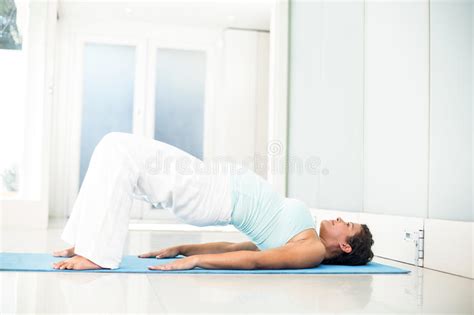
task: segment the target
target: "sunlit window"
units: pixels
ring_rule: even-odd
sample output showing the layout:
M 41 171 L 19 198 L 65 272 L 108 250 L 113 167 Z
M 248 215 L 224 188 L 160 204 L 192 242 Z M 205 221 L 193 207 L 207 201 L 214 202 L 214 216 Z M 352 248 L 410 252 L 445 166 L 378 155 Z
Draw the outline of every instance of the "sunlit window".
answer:
M 0 49 L 9 49 L 18 50 L 22 48 L 22 37 L 18 27 L 17 18 L 17 13 L 18 11 L 14 0 L 2 0 L 0 3 Z
M 27 25 L 28 1 L 0 0 L 0 197 L 14 196 L 20 189 L 21 183 L 20 176 L 22 169 L 24 138 L 24 125 L 27 78 L 27 61 L 26 48 L 24 44 L 24 33 Z

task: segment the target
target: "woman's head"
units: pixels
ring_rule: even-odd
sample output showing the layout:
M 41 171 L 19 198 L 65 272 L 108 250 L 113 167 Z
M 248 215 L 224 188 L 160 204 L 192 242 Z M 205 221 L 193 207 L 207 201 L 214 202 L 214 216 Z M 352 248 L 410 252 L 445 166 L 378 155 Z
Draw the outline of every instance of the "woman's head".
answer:
M 374 243 L 371 233 L 367 225 L 354 223 L 350 222 L 346 222 L 340 218 L 335 219 L 337 220 L 322 220 L 320 227 L 320 238 L 325 245 L 327 254 L 322 264 L 360 265 L 363 265 L 372 260 L 373 254 L 371 247 Z

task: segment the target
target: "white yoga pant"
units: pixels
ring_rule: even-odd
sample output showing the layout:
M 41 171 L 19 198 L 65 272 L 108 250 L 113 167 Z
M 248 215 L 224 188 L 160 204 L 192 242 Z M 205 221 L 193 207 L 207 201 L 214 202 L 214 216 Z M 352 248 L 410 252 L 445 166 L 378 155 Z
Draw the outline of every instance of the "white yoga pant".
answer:
M 134 199 L 139 195 L 157 207 L 169 209 L 183 222 L 197 226 L 216 225 L 228 225 L 231 220 L 231 204 L 230 179 L 228 175 L 207 169 L 202 161 L 175 147 L 162 142 L 140 136 L 117 132 L 112 132 L 103 137 L 94 150 L 89 166 L 77 198 L 74 204 L 71 215 L 61 236 L 63 240 L 75 246 L 75 253 L 84 257 L 104 268 L 116 269 L 120 266 L 127 234 L 131 207 Z

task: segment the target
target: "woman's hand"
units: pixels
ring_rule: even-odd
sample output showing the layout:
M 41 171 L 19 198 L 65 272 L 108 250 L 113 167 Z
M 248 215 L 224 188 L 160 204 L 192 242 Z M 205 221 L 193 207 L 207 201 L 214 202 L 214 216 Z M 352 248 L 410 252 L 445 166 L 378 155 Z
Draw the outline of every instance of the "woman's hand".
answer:
M 180 248 L 181 247 L 177 246 L 176 247 L 172 247 L 163 249 L 156 251 L 143 254 L 142 254 L 137 257 L 142 258 L 148 258 L 152 257 L 159 258 L 171 258 L 175 257 L 180 254 Z
M 196 267 L 197 265 L 198 256 L 197 255 L 195 256 L 191 256 L 180 259 L 178 259 L 173 262 L 166 264 L 153 266 L 149 266 L 148 269 L 153 270 L 166 270 L 164 271 L 173 270 L 183 270 L 192 269 Z

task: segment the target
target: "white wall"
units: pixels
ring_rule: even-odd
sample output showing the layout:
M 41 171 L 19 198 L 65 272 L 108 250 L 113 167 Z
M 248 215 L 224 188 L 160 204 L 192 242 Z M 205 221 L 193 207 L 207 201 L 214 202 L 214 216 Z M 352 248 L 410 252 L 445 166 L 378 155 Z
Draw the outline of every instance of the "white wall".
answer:
M 214 157 L 229 157 L 242 164 L 254 170 L 254 158 L 256 153 L 265 155 L 267 142 L 268 110 L 268 56 L 269 38 L 268 33 L 251 31 L 229 29 L 224 32 L 224 44 L 221 71 L 220 83 L 217 88 L 217 104 L 213 120 L 214 128 Z M 266 161 L 262 160 L 262 165 L 256 169 L 257 173 L 266 178 Z M 260 155 L 256 155 L 260 159 Z
M 429 98 L 429 56 L 428 1 L 417 1 L 415 2 L 367 2 L 365 13 L 365 38 L 366 42 L 365 63 L 364 152 L 364 210 L 369 212 L 422 217 L 427 215 L 428 149 Z
M 306 168 L 304 175 L 292 174 L 289 160 L 289 195 L 303 200 L 316 211 L 349 218 L 358 211 L 357 221 L 368 224 L 375 238 L 374 254 L 465 276 L 472 277 L 473 190 L 472 186 L 473 84 L 473 3 L 468 1 L 415 1 L 314 2 L 291 1 L 289 132 L 289 155 L 304 158 L 314 155 L 321 157 L 321 172 L 312 175 Z M 424 231 L 426 260 L 417 254 L 423 253 L 422 240 L 416 239 Z M 445 260 L 447 252 L 451 260 Z
M 472 190 L 472 183 L 473 171 L 472 164 L 473 118 L 472 114 L 473 98 L 473 51 L 474 35 L 473 28 L 474 22 L 473 5 L 467 1 L 462 2 L 432 1 L 430 9 L 431 46 L 430 67 L 431 98 L 430 111 L 430 176 L 429 217 L 439 219 L 464 220 L 474 220 L 472 204 L 473 195 Z
M 317 208 L 406 216 L 456 220 L 472 220 L 472 84 L 472 5 L 469 1 L 445 2 L 432 1 L 424 0 L 409 2 L 399 1 L 317 2 L 291 1 L 289 130 L 288 195 L 306 201 L 309 206 Z M 312 173 L 306 168 L 302 174 L 297 172 L 291 162 L 292 156 L 302 160 L 315 156 L 322 161 L 318 172 Z
M 363 3 L 359 1 L 351 2 L 329 3 L 319 2 L 292 2 L 291 7 L 290 45 L 289 125 L 288 196 L 304 200 L 312 207 L 353 211 L 362 211 L 363 110 Z
M 470 1 L 432 1 L 430 5 L 430 112 L 430 146 L 429 219 L 425 220 L 425 267 L 441 270 L 469 277 L 474 277 L 474 265 L 472 261 L 474 249 L 474 222 L 473 203 L 474 195 L 472 183 L 473 173 L 473 114 L 474 34 L 474 4 Z

